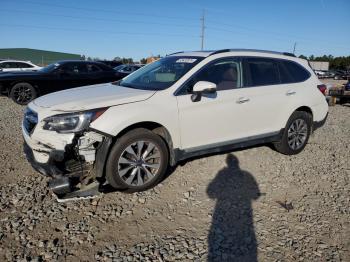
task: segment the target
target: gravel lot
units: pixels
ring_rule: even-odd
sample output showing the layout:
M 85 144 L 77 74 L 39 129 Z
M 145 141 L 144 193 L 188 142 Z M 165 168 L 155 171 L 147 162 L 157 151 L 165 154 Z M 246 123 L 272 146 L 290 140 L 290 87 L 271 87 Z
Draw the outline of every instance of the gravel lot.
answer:
M 131 194 L 116 192 L 105 194 L 95 199 L 63 203 L 58 203 L 47 187 L 48 179 L 33 171 L 22 154 L 22 140 L 20 126 L 23 108 L 4 97 L 0 98 L 0 261 L 175 261 L 204 261 L 208 259 L 215 261 L 350 261 L 350 235 L 349 224 L 350 188 L 349 184 L 350 164 L 349 144 L 350 138 L 350 109 L 348 105 L 331 107 L 327 124 L 312 136 L 307 147 L 301 154 L 290 157 L 279 154 L 267 146 L 263 146 L 192 160 L 176 168 L 168 178 L 155 188 L 147 192 Z

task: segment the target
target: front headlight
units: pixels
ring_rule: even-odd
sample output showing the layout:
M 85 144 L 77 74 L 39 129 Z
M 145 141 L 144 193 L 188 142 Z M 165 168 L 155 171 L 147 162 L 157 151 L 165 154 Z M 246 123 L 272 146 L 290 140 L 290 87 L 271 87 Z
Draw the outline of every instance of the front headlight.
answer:
M 88 111 L 75 113 L 63 114 L 52 116 L 44 119 L 44 124 L 43 129 L 48 130 L 55 131 L 61 133 L 74 133 L 82 131 L 86 129 L 90 124 L 92 122 L 105 112 L 107 108 L 103 108 L 95 110 Z

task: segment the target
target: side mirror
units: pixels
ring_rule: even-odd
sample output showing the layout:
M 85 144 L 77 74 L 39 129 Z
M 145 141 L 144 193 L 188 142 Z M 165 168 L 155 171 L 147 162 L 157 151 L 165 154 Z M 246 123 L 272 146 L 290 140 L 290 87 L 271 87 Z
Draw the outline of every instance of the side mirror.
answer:
M 216 84 L 211 82 L 205 81 L 198 81 L 193 87 L 193 92 L 210 93 L 215 93 L 216 91 Z
M 205 81 L 198 81 L 193 87 L 193 93 L 191 97 L 192 102 L 197 102 L 201 100 L 202 94 L 208 93 L 206 94 L 212 94 L 216 93 L 216 84 L 211 82 Z

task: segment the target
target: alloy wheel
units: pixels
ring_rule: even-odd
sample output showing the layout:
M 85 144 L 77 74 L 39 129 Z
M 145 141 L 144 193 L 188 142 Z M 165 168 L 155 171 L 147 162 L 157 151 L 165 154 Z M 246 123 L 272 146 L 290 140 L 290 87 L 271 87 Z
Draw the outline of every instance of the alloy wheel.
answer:
M 118 160 L 118 174 L 123 181 L 129 186 L 142 186 L 147 183 L 154 179 L 155 176 L 159 170 L 162 161 L 160 151 L 158 147 L 153 143 L 148 141 L 144 141 L 140 140 L 131 144 L 126 147 L 120 156 Z
M 20 86 L 16 86 L 13 92 L 13 96 L 16 101 L 21 104 L 30 102 L 32 100 L 33 96 L 31 88 L 25 85 L 18 85 Z
M 306 122 L 302 119 L 296 119 L 296 120 L 292 122 L 288 130 L 288 139 L 287 137 L 289 147 L 294 150 L 298 150 L 299 149 L 305 144 L 307 137 L 308 131 L 308 127 Z

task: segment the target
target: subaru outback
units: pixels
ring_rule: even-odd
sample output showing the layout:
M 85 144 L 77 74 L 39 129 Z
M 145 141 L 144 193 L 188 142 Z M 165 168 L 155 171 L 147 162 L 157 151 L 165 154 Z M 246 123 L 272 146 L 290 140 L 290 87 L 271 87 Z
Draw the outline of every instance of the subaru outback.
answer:
M 286 155 L 297 154 L 304 149 L 312 132 L 324 124 L 328 113 L 328 106 L 323 93 L 325 89 L 306 61 L 290 54 L 267 51 L 234 49 L 214 51 L 182 52 L 169 55 L 138 70 L 118 82 L 88 86 L 57 92 L 38 98 L 29 104 L 25 111 L 22 129 L 25 142 L 24 146 L 27 157 L 35 169 L 42 173 L 64 181 L 67 190 L 57 192 L 66 193 L 92 181 L 133 192 L 149 189 L 161 181 L 170 166 L 175 166 L 179 161 L 197 156 L 264 143 L 272 143 L 279 152 Z

